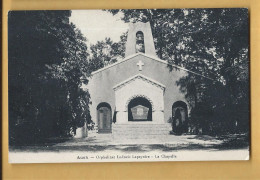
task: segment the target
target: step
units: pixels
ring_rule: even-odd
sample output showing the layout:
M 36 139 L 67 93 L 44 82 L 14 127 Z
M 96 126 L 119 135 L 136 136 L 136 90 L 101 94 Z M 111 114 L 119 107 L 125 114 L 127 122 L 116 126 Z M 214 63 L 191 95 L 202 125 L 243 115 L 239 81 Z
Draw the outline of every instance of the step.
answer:
M 168 123 L 166 124 L 134 124 L 128 123 L 130 124 L 114 124 L 113 123 L 112 128 L 163 128 L 167 127 L 168 128 L 172 126 Z
M 125 131 L 117 130 L 112 130 L 112 133 L 128 134 L 145 134 L 143 133 L 148 134 L 158 134 L 171 131 L 170 129 L 158 130 L 155 129 L 151 130 L 152 129 L 144 130 L 135 130 L 131 129 L 131 130 L 126 129 Z
M 145 123 L 141 123 L 133 122 L 135 123 L 131 123 L 119 124 L 115 124 L 111 125 L 114 127 L 119 126 L 123 126 L 132 127 L 130 126 L 134 127 L 143 126 L 141 127 L 146 126 L 158 126 L 156 127 L 165 126 L 169 126 L 172 124 L 168 123 L 159 124 Z
M 145 130 L 162 130 L 171 129 L 171 126 L 167 124 L 149 124 L 151 125 L 144 124 L 146 125 L 140 124 L 141 125 L 136 124 L 132 125 L 134 124 L 125 125 L 127 124 L 120 124 L 118 125 L 113 125 L 112 127 L 112 131 L 120 131 L 131 130 L 129 131 L 134 130 L 138 131 Z
M 128 142 L 129 141 L 135 142 L 135 140 L 139 140 L 137 141 L 144 140 L 153 140 L 151 139 L 158 140 L 162 139 L 166 136 L 169 135 L 171 130 L 171 126 L 169 123 L 161 124 L 148 124 L 131 123 L 127 124 L 114 124 L 112 127 L 112 135 L 115 141 L 116 140 Z

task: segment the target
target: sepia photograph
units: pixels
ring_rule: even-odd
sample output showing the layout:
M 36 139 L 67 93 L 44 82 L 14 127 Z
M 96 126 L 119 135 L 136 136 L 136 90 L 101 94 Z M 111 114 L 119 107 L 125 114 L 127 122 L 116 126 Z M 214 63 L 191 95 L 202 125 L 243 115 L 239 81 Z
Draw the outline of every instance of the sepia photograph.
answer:
M 249 34 L 248 8 L 227 8 L 207 9 L 116 9 L 94 10 L 60 10 L 8 11 L 8 85 L 9 141 L 9 163 L 55 163 L 78 162 L 132 162 L 155 161 L 192 161 L 249 160 L 250 143 Z

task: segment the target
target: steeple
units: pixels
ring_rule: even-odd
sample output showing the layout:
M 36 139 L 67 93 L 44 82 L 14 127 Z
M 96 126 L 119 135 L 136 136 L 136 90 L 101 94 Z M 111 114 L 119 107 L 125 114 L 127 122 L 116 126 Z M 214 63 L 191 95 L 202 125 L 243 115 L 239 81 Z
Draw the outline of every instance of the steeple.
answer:
M 131 23 L 129 24 L 129 28 L 127 40 L 126 45 L 126 50 L 125 55 L 126 57 L 137 53 L 140 52 L 147 54 L 147 55 L 156 56 L 155 48 L 152 34 L 151 27 L 149 22 L 145 23 L 141 22 L 137 22 L 135 23 Z

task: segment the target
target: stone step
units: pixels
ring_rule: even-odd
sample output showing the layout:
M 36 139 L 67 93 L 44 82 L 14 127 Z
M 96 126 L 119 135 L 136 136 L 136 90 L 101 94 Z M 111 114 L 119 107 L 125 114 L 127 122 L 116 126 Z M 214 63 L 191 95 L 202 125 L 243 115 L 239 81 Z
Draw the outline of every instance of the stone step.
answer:
M 154 136 L 161 136 L 170 135 L 170 132 L 166 131 L 167 132 L 153 133 L 146 133 L 148 134 L 142 133 L 144 134 L 138 133 L 139 134 L 135 133 L 112 133 L 113 136 L 117 136 L 117 137 L 121 136 L 128 137 L 140 137 L 151 136 L 149 137 Z
M 154 124 L 142 123 L 144 124 L 138 123 L 129 123 L 127 124 L 113 124 L 112 127 L 120 127 L 118 126 L 123 127 L 168 127 L 172 125 L 168 123 L 160 124 Z
M 147 140 L 151 139 L 155 139 L 159 140 L 166 136 L 167 135 L 169 135 L 171 130 L 171 125 L 167 123 L 168 124 L 146 124 L 130 123 L 128 124 L 114 124 L 112 127 L 112 135 L 115 140 L 124 141 L 128 142 L 129 141 L 133 141 L 143 139 L 143 140 L 147 139 Z
M 146 131 L 163 131 L 172 129 L 170 128 L 119 128 L 117 129 L 112 129 L 113 132 L 116 132 L 114 131 L 118 132 L 133 131 L 141 131 L 139 132 Z
M 149 124 L 151 125 L 143 124 L 131 124 L 127 125 L 123 124 L 122 125 L 120 124 L 118 125 L 113 125 L 112 128 L 114 130 L 127 129 L 131 129 L 129 130 L 134 129 L 138 130 L 141 129 L 139 130 L 150 129 L 171 129 L 171 126 L 167 124 L 157 124 L 159 125 L 155 124 Z
M 138 135 L 145 134 L 169 134 L 170 130 L 168 129 L 164 129 L 166 130 L 159 130 L 161 131 L 155 130 L 145 130 L 139 131 L 133 130 L 129 131 L 131 130 L 121 131 L 112 131 L 113 134 L 138 134 L 136 135 L 140 134 Z
M 169 129 L 172 127 L 166 127 L 168 126 L 164 127 L 155 127 L 157 126 L 153 127 L 147 127 L 149 126 L 145 127 L 146 126 L 142 127 L 129 127 L 121 126 L 119 127 L 114 127 L 111 129 L 116 129 L 114 130 L 121 129 L 135 129 L 139 130 L 140 128 L 140 130 L 147 129 Z
M 132 127 L 130 126 L 135 127 L 137 127 L 142 126 L 140 127 L 147 126 L 154 126 L 158 127 L 163 126 L 161 127 L 166 126 L 171 126 L 171 124 L 170 123 L 158 124 L 153 124 L 149 123 L 151 124 L 147 123 L 135 123 L 137 122 L 133 123 L 121 124 L 113 124 L 112 127 L 123 126 Z

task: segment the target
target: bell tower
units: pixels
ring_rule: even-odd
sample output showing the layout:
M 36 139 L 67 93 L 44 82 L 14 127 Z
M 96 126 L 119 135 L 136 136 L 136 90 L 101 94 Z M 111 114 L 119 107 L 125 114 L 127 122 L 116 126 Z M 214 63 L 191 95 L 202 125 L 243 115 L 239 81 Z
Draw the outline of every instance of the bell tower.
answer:
M 149 22 L 145 23 L 141 22 L 137 22 L 135 23 L 130 23 L 129 28 L 127 40 L 126 45 L 126 50 L 125 55 L 126 57 L 140 52 L 149 55 L 157 57 L 156 56 L 156 55 L 154 43 L 152 34 L 151 27 Z

